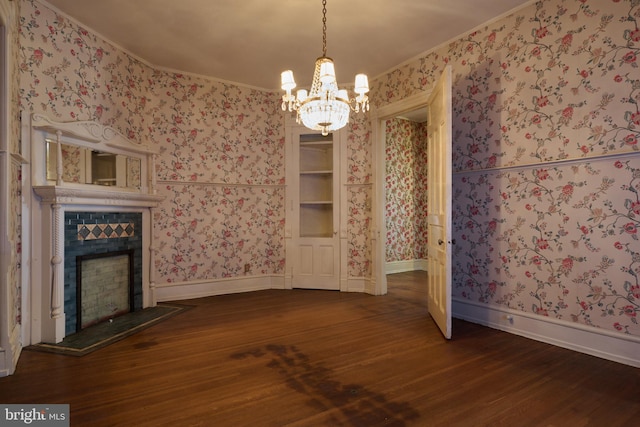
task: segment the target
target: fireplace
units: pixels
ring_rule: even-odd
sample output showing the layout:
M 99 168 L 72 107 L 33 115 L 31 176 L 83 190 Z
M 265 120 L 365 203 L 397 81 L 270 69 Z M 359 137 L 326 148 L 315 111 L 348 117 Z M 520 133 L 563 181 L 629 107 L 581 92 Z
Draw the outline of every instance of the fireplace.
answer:
M 64 247 L 64 288 L 65 334 L 69 335 L 89 326 L 128 312 L 143 309 L 142 282 L 142 214 L 134 212 L 65 212 L 64 219 L 65 242 Z
M 26 187 L 31 188 L 32 230 L 28 251 L 32 253 L 31 281 L 34 285 L 28 298 L 30 315 L 26 316 L 23 331 L 27 331 L 24 344 L 58 343 L 84 325 L 109 317 L 127 309 L 136 311 L 156 304 L 153 264 L 154 258 L 152 211 L 165 198 L 156 193 L 155 160 L 158 150 L 150 145 L 129 139 L 114 129 L 95 122 L 81 121 L 57 122 L 41 114 L 23 112 L 22 140 L 30 141 L 31 173 L 26 179 Z M 128 275 L 131 285 L 125 279 L 117 285 L 121 295 L 119 300 L 108 303 L 106 312 L 82 316 L 82 305 L 78 308 L 78 296 L 85 301 L 91 297 L 80 294 L 86 286 L 85 279 L 77 290 L 77 257 L 129 250 L 133 251 L 124 270 L 134 269 Z M 101 175 L 104 171 L 93 167 L 95 159 L 93 153 L 115 157 L 115 176 L 110 174 L 107 181 Z M 83 264 L 80 271 L 87 269 Z M 110 185 L 100 185 L 104 181 Z
M 134 250 L 124 250 L 97 254 L 81 255 L 76 257 L 76 332 L 88 327 L 130 312 L 135 311 L 134 298 Z

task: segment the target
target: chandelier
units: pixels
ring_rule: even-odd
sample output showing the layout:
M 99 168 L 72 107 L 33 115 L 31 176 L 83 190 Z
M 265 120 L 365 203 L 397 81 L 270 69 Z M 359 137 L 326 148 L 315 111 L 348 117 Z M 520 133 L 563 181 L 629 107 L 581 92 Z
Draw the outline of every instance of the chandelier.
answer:
M 326 56 L 326 0 L 323 0 L 323 52 L 321 57 L 317 58 L 310 92 L 300 88 L 294 97 L 292 91 L 296 86 L 292 71 L 288 70 L 281 73 L 281 87 L 286 92 L 282 98 L 282 111 L 296 111 L 297 115 L 296 119 L 298 124 L 302 123 L 307 128 L 321 132 L 325 136 L 330 132 L 340 129 L 348 123 L 350 111 L 361 112 L 369 111 L 369 100 L 366 94 L 369 90 L 368 79 L 365 74 L 356 74 L 354 91 L 357 95 L 350 100 L 347 90 L 339 89 L 337 85 L 333 60 Z

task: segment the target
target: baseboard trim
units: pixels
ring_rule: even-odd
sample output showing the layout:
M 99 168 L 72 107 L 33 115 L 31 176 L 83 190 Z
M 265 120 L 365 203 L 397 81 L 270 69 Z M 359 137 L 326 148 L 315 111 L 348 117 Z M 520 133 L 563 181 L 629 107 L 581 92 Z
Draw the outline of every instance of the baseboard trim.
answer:
M 385 270 L 386 274 L 391 274 L 418 270 L 427 271 L 427 259 L 414 259 L 412 260 L 408 260 L 388 262 L 385 265 Z
M 11 371 L 7 366 L 6 360 L 7 354 L 6 356 L 6 352 L 4 349 L 0 348 L 0 377 L 5 377 L 9 375 L 10 375 Z
M 271 289 L 286 289 L 285 279 L 284 275 L 258 275 L 260 276 L 237 277 L 220 279 L 157 284 L 153 290 L 157 302 L 163 302 L 183 300 L 235 293 L 240 293 Z M 342 281 L 342 292 L 357 292 L 372 293 L 370 279 L 359 277 L 354 277 Z
M 457 318 L 542 342 L 635 367 L 640 367 L 640 338 L 623 334 L 601 330 L 592 327 L 497 306 L 477 303 L 457 298 L 452 298 L 452 316 Z
M 10 333 L 8 339 L 10 347 L 8 352 L 6 348 L 0 347 L 0 377 L 5 377 L 11 375 L 15 372 L 16 367 L 23 348 L 20 340 L 21 328 L 21 324 L 16 324 Z
M 363 277 L 352 277 L 347 279 L 342 283 L 346 283 L 346 287 L 341 287 L 340 291 L 347 292 L 355 292 L 366 293 L 370 287 L 369 284 L 369 280 Z
M 239 277 L 208 280 L 157 284 L 154 289 L 154 293 L 157 301 L 162 302 L 192 299 L 218 295 L 248 292 L 272 289 L 285 289 L 284 276 L 276 275 L 259 275 L 257 276 Z

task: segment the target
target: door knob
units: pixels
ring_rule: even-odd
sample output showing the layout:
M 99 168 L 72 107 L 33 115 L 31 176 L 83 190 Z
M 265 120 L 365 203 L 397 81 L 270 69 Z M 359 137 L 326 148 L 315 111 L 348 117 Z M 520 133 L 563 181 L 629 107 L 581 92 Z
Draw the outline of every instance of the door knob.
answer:
M 444 243 L 445 242 L 441 239 L 438 240 L 438 245 L 443 245 Z M 453 239 L 448 243 L 452 243 L 450 244 L 455 245 L 457 240 Z

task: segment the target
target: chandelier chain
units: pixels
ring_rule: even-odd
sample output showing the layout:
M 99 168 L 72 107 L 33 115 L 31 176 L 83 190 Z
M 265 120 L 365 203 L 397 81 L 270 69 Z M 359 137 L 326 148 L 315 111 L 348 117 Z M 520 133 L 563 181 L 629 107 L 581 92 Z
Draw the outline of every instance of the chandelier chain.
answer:
M 323 26 L 323 57 L 326 57 L 326 11 L 327 13 L 326 6 L 326 0 L 323 0 L 322 5 L 323 3 L 323 20 L 322 18 Z

